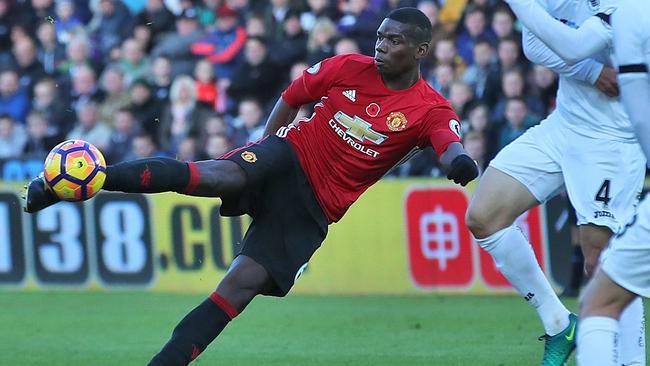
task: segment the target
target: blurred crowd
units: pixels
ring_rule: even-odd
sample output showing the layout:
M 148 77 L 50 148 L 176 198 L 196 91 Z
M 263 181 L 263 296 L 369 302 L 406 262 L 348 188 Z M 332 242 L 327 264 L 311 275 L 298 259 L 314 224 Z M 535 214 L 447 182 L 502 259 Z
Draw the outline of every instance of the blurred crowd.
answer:
M 143 0 L 0 0 L 0 158 L 44 158 L 51 148 L 64 139 L 81 138 L 101 148 L 110 164 L 132 159 L 155 156 L 168 156 L 187 161 L 219 157 L 233 148 L 262 137 L 264 122 L 280 92 L 307 67 L 329 56 L 352 53 L 373 54 L 376 30 L 384 16 L 395 7 L 414 6 L 423 11 L 433 23 L 433 42 L 429 56 L 423 64 L 422 75 L 435 89 L 448 98 L 464 123 L 464 144 L 483 169 L 499 150 L 553 110 L 558 77 L 548 69 L 528 63 L 523 56 L 516 18 L 502 1 L 490 0 Z M 436 176 L 440 174 L 434 151 L 430 147 L 393 171 L 394 176 Z M 310 105 L 300 111 L 299 118 L 312 114 Z

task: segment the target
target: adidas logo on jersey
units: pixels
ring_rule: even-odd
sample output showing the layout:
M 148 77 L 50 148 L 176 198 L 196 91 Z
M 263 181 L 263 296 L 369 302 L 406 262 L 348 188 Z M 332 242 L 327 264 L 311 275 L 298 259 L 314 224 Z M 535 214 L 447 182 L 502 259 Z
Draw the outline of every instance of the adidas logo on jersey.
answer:
M 342 92 L 343 95 L 353 102 L 356 102 L 356 90 L 346 90 Z

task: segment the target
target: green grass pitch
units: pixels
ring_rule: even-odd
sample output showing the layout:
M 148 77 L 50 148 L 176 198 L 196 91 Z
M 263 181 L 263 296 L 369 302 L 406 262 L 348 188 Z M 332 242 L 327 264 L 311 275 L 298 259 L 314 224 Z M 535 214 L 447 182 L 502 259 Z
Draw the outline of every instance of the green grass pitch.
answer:
M 193 364 L 200 365 L 282 366 L 305 365 L 395 366 L 440 365 L 539 365 L 543 346 L 537 339 L 542 332 L 535 313 L 522 299 L 512 296 L 449 296 L 435 295 L 415 297 L 341 296 L 309 296 L 291 295 L 284 299 L 258 297 Z M 153 354 L 164 344 L 177 320 L 205 297 L 196 295 L 163 294 L 134 291 L 107 292 L 77 291 L 59 291 L 37 292 L 0 290 L 0 365 L 67 365 L 145 365 Z M 568 306 L 575 308 L 575 301 L 568 301 Z

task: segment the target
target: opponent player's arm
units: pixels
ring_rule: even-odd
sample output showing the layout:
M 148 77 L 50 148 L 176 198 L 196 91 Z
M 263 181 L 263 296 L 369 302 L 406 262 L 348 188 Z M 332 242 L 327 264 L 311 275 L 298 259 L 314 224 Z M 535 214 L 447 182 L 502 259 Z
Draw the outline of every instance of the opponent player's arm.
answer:
M 611 97 L 618 96 L 618 86 L 616 81 L 614 69 L 610 67 L 606 67 L 602 64 L 592 59 L 586 59 L 571 65 L 568 64 L 537 37 L 524 27 L 522 41 L 524 54 L 533 63 L 545 66 L 559 74 L 572 79 L 582 81 L 594 85 L 603 93 Z
M 558 55 L 568 63 L 576 63 L 606 48 L 611 38 L 611 30 L 607 23 L 598 16 L 589 17 L 578 29 L 574 29 L 550 16 L 545 9 L 534 0 L 506 0 L 518 18 L 532 33 L 538 37 Z
M 586 59 L 574 64 L 570 65 L 559 56 L 537 37 L 525 27 L 522 32 L 523 37 L 522 41 L 524 54 L 528 60 L 536 64 L 544 66 L 563 76 L 576 80 L 578 80 L 592 84 L 595 84 L 604 66 L 603 64 L 591 59 Z
M 286 126 L 294 120 L 299 110 L 299 108 L 294 107 L 285 102 L 282 96 L 278 98 L 278 99 L 270 115 L 265 126 L 264 135 L 269 135 L 274 134 L 282 127 Z
M 650 22 L 643 13 L 629 3 L 625 3 L 612 15 L 612 25 L 614 29 L 614 57 L 619 69 L 619 82 L 621 90 L 621 97 L 626 110 L 636 132 L 637 138 L 646 156 L 650 161 L 650 55 Z

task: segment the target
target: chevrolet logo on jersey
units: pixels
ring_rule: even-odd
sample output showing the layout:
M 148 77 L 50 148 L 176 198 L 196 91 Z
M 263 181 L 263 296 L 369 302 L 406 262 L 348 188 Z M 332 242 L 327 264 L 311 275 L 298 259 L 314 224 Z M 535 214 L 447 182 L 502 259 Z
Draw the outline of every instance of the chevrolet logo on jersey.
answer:
M 339 110 L 334 116 L 334 119 L 340 124 L 347 128 L 345 131 L 346 134 L 362 142 L 368 140 L 376 144 L 381 144 L 388 137 L 375 131 L 371 128 L 371 124 L 357 116 L 352 117 Z

